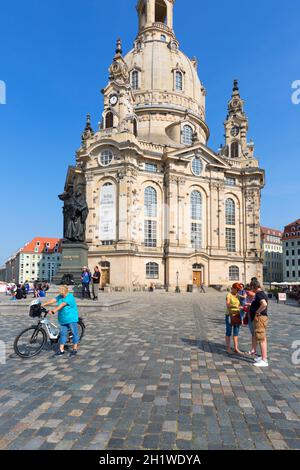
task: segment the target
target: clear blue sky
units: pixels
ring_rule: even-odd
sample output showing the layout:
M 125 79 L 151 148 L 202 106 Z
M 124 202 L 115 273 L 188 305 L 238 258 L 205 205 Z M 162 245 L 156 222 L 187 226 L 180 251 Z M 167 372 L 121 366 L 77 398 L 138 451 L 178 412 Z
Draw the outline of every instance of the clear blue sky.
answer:
M 117 37 L 122 36 L 124 51 L 130 50 L 137 32 L 136 0 L 115 0 L 110 2 L 102 0 L 18 0 L 14 2 L 1 2 L 0 57 L 0 80 L 5 80 L 7 87 L 7 105 L 0 105 L 0 142 L 1 170 L 0 174 L 2 218 L 0 237 L 0 264 L 13 252 L 35 236 L 62 236 L 61 202 L 56 197 L 63 189 L 67 166 L 74 163 L 75 152 L 79 145 L 87 111 L 91 113 L 95 128 L 102 112 L 102 99 L 100 91 L 107 83 L 109 66 L 113 56 Z M 216 149 L 223 140 L 223 124 L 234 78 L 238 78 L 250 123 L 249 137 L 254 139 L 261 167 L 266 169 L 267 185 L 263 193 L 262 224 L 278 229 L 300 217 L 300 184 L 300 106 L 293 105 L 291 99 L 291 85 L 294 80 L 300 80 L 300 0 L 242 0 L 238 2 L 190 0 L 175 0 L 175 29 L 182 50 L 191 57 L 196 55 L 199 61 L 199 74 L 207 89 L 207 120 L 211 130 L 210 146 Z

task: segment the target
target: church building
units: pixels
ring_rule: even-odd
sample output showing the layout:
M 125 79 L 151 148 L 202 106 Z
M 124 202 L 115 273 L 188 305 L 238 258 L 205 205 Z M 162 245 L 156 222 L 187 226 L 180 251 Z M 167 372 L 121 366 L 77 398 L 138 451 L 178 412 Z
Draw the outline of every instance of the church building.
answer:
M 138 33 L 132 49 L 123 55 L 121 40 L 117 42 L 116 52 L 109 70 L 109 81 L 102 91 L 104 98 L 103 114 L 98 129 L 93 129 L 89 114 L 75 165 L 69 170 L 66 186 L 84 182 L 89 213 L 86 228 L 86 239 L 90 269 L 98 265 L 102 272 L 102 284 L 130 290 L 152 285 L 166 286 L 173 292 L 177 285 L 184 291 L 189 284 L 202 285 L 227 286 L 238 280 L 248 282 L 253 276 L 262 280 L 263 265 L 260 238 L 260 217 L 261 191 L 265 183 L 265 175 L 254 155 L 254 143 L 247 138 L 248 122 L 238 84 L 235 79 L 225 122 L 225 143 L 217 152 L 208 146 L 210 132 L 206 120 L 206 91 L 198 75 L 196 58 L 190 59 L 182 52 L 173 28 L 174 0 L 139 0 L 137 5 L 138 21 Z

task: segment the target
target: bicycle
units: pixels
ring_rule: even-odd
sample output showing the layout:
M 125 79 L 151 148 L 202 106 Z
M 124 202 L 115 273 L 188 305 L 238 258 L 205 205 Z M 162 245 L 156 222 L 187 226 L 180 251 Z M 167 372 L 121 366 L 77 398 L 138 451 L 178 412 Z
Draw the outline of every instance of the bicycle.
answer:
M 27 328 L 20 333 L 16 338 L 14 342 L 14 350 L 17 355 L 22 358 L 31 358 L 37 356 L 42 350 L 46 344 L 49 338 L 51 345 L 58 343 L 60 336 L 59 328 L 47 318 L 49 311 L 42 307 L 40 303 L 36 301 L 33 301 L 30 307 L 30 311 L 29 316 L 33 318 L 39 318 L 38 323 Z M 79 318 L 78 324 L 79 342 L 82 340 L 86 328 L 82 318 Z M 72 332 L 69 331 L 67 346 L 71 345 L 72 341 Z

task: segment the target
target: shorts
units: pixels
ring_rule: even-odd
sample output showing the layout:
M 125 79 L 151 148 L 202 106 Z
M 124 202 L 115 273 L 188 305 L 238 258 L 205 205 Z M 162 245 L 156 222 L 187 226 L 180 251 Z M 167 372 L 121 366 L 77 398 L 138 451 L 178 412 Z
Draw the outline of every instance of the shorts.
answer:
M 253 320 L 254 328 L 254 332 L 255 338 L 258 343 L 260 343 L 266 340 L 266 332 L 269 320 L 267 316 L 259 316 L 258 318 Z

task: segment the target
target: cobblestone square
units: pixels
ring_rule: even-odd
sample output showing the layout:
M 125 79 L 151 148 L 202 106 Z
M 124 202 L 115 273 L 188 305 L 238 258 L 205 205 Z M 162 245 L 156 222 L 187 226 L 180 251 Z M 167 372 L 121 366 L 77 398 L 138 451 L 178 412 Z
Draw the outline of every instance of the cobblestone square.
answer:
M 175 450 L 236 449 L 300 449 L 300 366 L 292 364 L 293 343 L 300 339 L 300 307 L 270 303 L 269 352 L 270 368 L 257 370 L 246 356 L 227 356 L 224 345 L 225 294 L 211 291 L 205 294 L 138 293 L 117 295 L 131 301 L 119 311 L 102 312 L 85 315 L 83 306 L 81 312 L 87 327 L 78 357 L 71 359 L 67 357 L 53 358 L 54 351 L 47 347 L 37 358 L 22 360 L 13 354 L 13 340 L 19 331 L 32 323 L 28 315 L 28 307 L 20 304 L 7 309 L 0 300 L 0 340 L 6 344 L 6 363 L 0 365 L 0 449 L 171 449 Z M 241 332 L 240 345 L 243 352 L 250 349 L 249 331 L 246 326 Z M 105 294 L 103 298 L 110 299 L 118 294 Z

